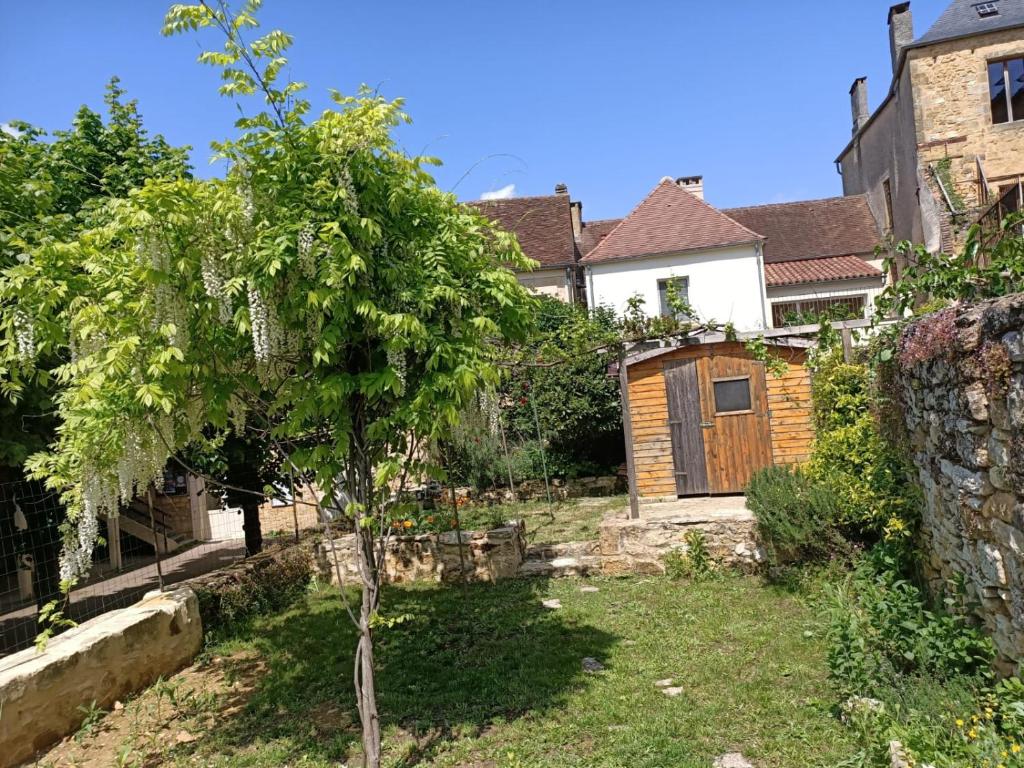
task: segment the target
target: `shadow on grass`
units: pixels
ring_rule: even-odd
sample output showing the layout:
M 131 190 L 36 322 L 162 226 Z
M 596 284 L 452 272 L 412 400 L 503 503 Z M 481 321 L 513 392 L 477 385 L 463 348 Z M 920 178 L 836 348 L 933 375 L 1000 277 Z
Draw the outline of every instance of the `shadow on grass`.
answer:
M 377 689 L 386 753 L 400 760 L 399 765 L 412 766 L 428 759 L 452 739 L 477 736 L 497 722 L 539 715 L 563 702 L 570 693 L 586 684 L 581 658 L 605 659 L 616 637 L 543 606 L 544 581 L 514 580 L 493 585 L 392 587 L 384 593 L 384 616 L 410 616 L 405 622 L 376 633 Z M 245 710 L 215 726 L 209 736 L 230 751 L 246 748 L 251 754 L 253 742 L 281 741 L 289 754 L 342 761 L 358 746 L 359 734 L 352 687 L 352 665 L 355 631 L 335 591 L 312 595 L 298 608 L 255 626 L 252 637 L 265 665 Z

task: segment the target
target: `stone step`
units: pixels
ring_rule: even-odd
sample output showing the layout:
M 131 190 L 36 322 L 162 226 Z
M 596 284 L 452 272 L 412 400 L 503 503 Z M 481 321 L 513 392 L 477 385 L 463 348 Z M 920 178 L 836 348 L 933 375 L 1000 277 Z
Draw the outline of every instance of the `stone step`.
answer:
M 526 560 L 533 561 L 553 560 L 559 558 L 578 558 L 599 555 L 599 541 L 577 541 L 553 544 L 536 544 L 528 547 L 525 554 Z
M 580 577 L 600 574 L 602 557 L 591 555 L 577 557 L 566 556 L 543 560 L 537 559 L 524 561 L 519 569 L 519 576 L 535 576 L 553 578 L 559 578 Z

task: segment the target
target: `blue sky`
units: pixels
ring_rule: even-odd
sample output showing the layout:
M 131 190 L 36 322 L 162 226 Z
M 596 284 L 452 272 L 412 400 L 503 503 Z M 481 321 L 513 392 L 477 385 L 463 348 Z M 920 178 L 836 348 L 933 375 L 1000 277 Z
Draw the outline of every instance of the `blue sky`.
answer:
M 309 82 L 314 107 L 325 108 L 327 87 L 353 93 L 360 83 L 372 84 L 388 97 L 404 96 L 415 123 L 398 134 L 409 152 L 428 151 L 446 163 L 435 174 L 439 184 L 467 200 L 514 183 L 516 195 L 550 193 L 557 182 L 566 182 L 589 220 L 625 215 L 662 176 L 704 174 L 708 200 L 721 207 L 841 195 L 841 182 L 832 162 L 850 137 L 849 87 L 855 77 L 867 74 L 872 109 L 884 97 L 891 75 L 886 20 L 890 0 L 609 0 L 482 2 L 446 0 L 266 0 L 262 25 L 283 28 L 297 38 L 290 56 L 294 78 Z M 48 129 L 66 127 L 79 104 L 101 107 L 104 83 L 115 73 L 139 104 L 150 131 L 163 133 L 172 143 L 193 145 L 193 161 L 202 175 L 218 172 L 209 166 L 209 141 L 233 135 L 237 107 L 217 94 L 217 71 L 193 63 L 200 46 L 195 36 L 164 39 L 159 34 L 165 1 L 0 0 L 0 123 L 19 118 Z M 916 33 L 921 34 L 940 15 L 948 0 L 913 0 Z

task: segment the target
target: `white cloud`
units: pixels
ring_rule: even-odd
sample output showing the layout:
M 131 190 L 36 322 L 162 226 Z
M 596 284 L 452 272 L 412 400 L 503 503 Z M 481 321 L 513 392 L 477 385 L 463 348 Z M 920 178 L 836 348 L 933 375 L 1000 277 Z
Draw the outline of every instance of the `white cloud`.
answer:
M 485 192 L 481 195 L 481 200 L 491 200 L 506 199 L 514 197 L 516 189 L 516 185 L 512 183 L 497 190 Z
M 21 132 L 8 123 L 0 123 L 0 131 L 5 133 L 16 138 L 21 135 Z

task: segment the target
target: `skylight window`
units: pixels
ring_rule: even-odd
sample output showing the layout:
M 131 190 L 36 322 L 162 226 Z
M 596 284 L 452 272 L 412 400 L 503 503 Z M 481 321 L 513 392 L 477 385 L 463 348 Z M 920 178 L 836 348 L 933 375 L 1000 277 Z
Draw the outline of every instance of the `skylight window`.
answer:
M 995 2 L 984 2 L 982 3 L 974 4 L 973 7 L 981 18 L 986 18 L 999 15 L 999 10 Z

